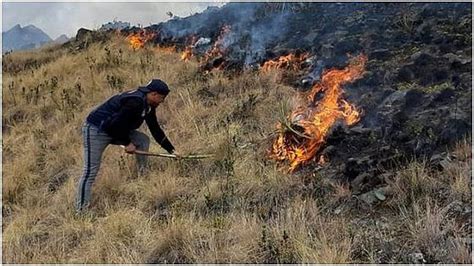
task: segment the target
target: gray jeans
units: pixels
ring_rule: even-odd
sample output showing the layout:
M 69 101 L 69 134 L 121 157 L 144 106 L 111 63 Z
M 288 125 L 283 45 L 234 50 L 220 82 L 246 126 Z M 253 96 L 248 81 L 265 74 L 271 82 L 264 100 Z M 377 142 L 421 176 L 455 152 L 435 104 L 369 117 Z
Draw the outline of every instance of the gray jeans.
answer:
M 118 145 L 123 143 L 115 142 L 109 135 L 104 132 L 99 131 L 97 127 L 86 122 L 82 127 L 84 156 L 84 164 L 82 177 L 80 179 L 77 186 L 76 204 L 76 210 L 80 211 L 88 207 L 91 199 L 91 190 L 93 183 L 94 183 L 100 167 L 102 155 L 104 151 L 109 144 L 114 144 Z M 134 129 L 130 134 L 130 138 L 132 142 L 137 148 L 139 150 L 148 151 L 150 142 L 149 137 L 145 134 Z M 148 167 L 146 156 L 140 155 L 136 155 L 138 169 L 140 173 Z

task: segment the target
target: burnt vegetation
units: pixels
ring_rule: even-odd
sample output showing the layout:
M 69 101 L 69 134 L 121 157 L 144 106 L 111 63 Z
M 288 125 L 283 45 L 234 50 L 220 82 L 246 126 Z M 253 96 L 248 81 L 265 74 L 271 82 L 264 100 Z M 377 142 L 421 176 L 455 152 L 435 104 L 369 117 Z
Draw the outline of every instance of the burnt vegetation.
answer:
M 60 46 L 6 54 L 3 58 L 3 263 L 376 263 L 471 263 L 472 112 L 471 41 L 472 22 L 471 5 L 467 3 L 368 4 L 364 3 L 232 3 L 185 18 L 177 18 L 149 27 L 104 32 L 81 29 L 74 40 Z M 80 128 L 88 112 L 107 97 L 143 84 L 156 77 L 164 79 L 173 90 L 158 112 L 159 119 L 170 139 L 181 153 L 215 153 L 212 159 L 197 161 L 174 161 L 151 159 L 151 173 L 137 177 L 133 159 L 116 147 L 108 147 L 95 187 L 92 212 L 79 218 L 73 214 L 74 187 L 81 173 L 82 154 Z M 351 125 L 338 120 L 332 125 L 316 155 L 289 174 L 289 162 L 276 162 L 269 157 L 274 140 L 282 130 L 297 143 L 306 141 L 304 127 L 289 118 L 295 106 L 296 95 L 307 95 L 331 69 L 343 70 L 355 56 L 368 56 L 362 76 L 342 86 L 341 98 L 357 108 L 361 118 Z M 149 36 L 137 46 L 130 46 L 130 35 Z M 326 92 L 322 91 L 313 97 L 312 108 L 319 105 Z M 192 57 L 182 61 L 184 51 L 192 52 Z M 152 151 L 162 151 L 158 144 L 152 144 Z

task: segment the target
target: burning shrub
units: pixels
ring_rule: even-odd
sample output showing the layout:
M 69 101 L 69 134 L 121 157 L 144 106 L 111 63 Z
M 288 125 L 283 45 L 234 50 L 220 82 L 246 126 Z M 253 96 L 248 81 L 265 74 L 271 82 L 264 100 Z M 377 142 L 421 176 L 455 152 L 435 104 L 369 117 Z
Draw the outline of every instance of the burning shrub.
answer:
M 342 97 L 343 91 L 341 85 L 351 82 L 361 77 L 364 72 L 367 56 L 361 55 L 352 60 L 348 67 L 341 70 L 333 69 L 325 72 L 322 77 L 321 82 L 315 84 L 312 89 L 307 95 L 300 93 L 299 96 L 307 96 L 299 99 L 298 103 L 289 117 L 290 124 L 280 122 L 277 126 L 280 132 L 278 136 L 274 141 L 270 157 L 278 161 L 289 161 L 290 165 L 290 171 L 294 170 L 299 166 L 308 162 L 313 159 L 324 144 L 329 131 L 336 122 L 342 119 L 347 125 L 352 125 L 358 122 L 360 118 L 360 113 L 357 108 L 346 101 Z

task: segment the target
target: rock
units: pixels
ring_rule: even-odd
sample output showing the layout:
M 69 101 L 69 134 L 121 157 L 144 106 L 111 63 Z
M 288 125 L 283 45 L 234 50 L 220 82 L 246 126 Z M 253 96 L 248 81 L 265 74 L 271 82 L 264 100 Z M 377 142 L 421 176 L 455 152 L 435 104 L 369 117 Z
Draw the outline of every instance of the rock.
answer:
M 367 128 L 365 128 L 361 126 L 355 126 L 357 127 L 353 127 L 349 129 L 349 133 L 351 134 L 354 133 L 359 135 L 362 134 L 367 134 L 373 131 L 373 129 Z
M 383 80 L 387 72 L 383 70 L 377 70 L 376 72 L 370 71 L 366 71 L 363 78 L 358 80 L 353 83 L 354 88 L 361 87 L 378 87 L 382 86 Z
M 454 88 L 457 89 L 461 83 L 461 81 L 462 81 L 460 76 L 456 74 L 452 76 L 451 81 L 453 85 Z
M 471 127 L 466 121 L 459 119 L 450 119 L 446 124 L 446 125 L 443 129 L 440 134 L 439 141 L 442 144 L 451 144 L 455 142 L 460 140 L 471 132 Z
M 438 49 L 439 49 L 441 53 L 449 53 L 455 51 L 456 48 L 452 44 L 452 38 L 451 38 L 448 36 L 442 36 L 440 37 L 435 39 L 437 44 L 438 44 Z
M 433 56 L 425 52 L 417 52 L 411 56 L 411 60 L 413 60 L 415 65 L 416 66 L 420 67 L 430 65 L 436 64 L 436 58 Z
M 449 211 L 448 212 L 459 214 L 462 214 L 463 212 L 463 203 L 460 201 L 456 200 L 452 202 L 445 208 Z
M 330 44 L 323 44 L 321 48 L 321 53 L 322 57 L 329 58 L 333 57 L 334 51 L 334 46 Z
M 435 69 L 433 73 L 433 80 L 430 82 L 439 82 L 447 80 L 449 77 L 449 72 L 445 69 L 439 68 L 441 69 Z M 423 85 L 423 82 L 421 82 L 421 85 Z M 430 83 L 425 83 L 428 84 Z
M 430 160 L 430 164 L 438 170 L 440 171 L 448 168 L 451 161 L 447 154 L 445 153 L 439 153 L 441 154 L 436 154 L 431 156 Z
M 422 86 L 427 86 L 433 83 L 437 83 L 445 80 L 449 78 L 448 66 L 444 63 L 442 58 L 436 57 L 424 51 L 421 51 L 416 53 L 411 56 L 412 64 L 409 64 L 407 68 L 403 69 L 406 73 L 403 72 L 399 73 L 399 77 L 407 79 L 411 77 L 407 75 L 408 71 L 412 71 L 418 82 Z
M 391 53 L 389 49 L 378 49 L 376 50 L 375 50 L 370 53 L 369 52 L 368 58 L 370 59 L 383 60 L 387 60 L 391 55 Z
M 408 259 L 410 263 L 418 264 L 421 263 L 426 263 L 426 260 L 424 258 L 423 253 L 419 252 L 416 252 L 408 254 Z
M 202 37 L 194 44 L 194 47 L 199 47 L 205 45 L 207 45 L 211 43 L 211 39 L 210 38 L 206 38 Z
M 452 53 L 448 53 L 441 56 L 446 59 L 447 59 L 450 64 L 457 63 L 464 65 L 465 64 L 471 63 L 471 59 L 467 58 L 464 59 L 457 55 Z
M 396 80 L 399 82 L 410 82 L 414 80 L 415 79 L 415 75 L 412 69 L 412 66 L 414 65 L 408 64 L 410 65 L 405 65 L 400 68 L 398 72 Z
M 414 108 L 423 104 L 423 98 L 424 94 L 423 91 L 422 91 L 418 89 L 411 89 L 413 90 L 409 90 L 405 95 L 405 108 Z
M 415 32 L 418 39 L 424 43 L 429 43 L 431 42 L 433 38 L 432 33 L 432 29 L 434 25 L 433 20 L 426 20 L 428 21 L 424 21 L 421 25 L 416 28 Z
M 320 60 L 322 59 L 318 60 L 312 60 L 311 65 L 312 63 L 312 69 L 308 77 L 313 79 L 313 83 L 320 80 L 322 72 L 326 68 L 324 60 Z
M 334 145 L 330 145 L 326 147 L 321 153 L 323 155 L 331 157 L 332 153 L 333 155 L 336 150 L 336 147 Z
M 83 41 L 86 37 L 87 36 L 92 34 L 92 31 L 84 28 L 80 28 L 77 33 L 76 36 L 76 40 L 81 41 Z
M 361 195 L 358 197 L 361 201 L 365 202 L 367 205 L 372 206 L 377 202 L 378 202 L 378 200 L 374 193 L 372 191 Z
M 351 181 L 351 189 L 353 194 L 360 194 L 362 191 L 363 187 L 367 180 L 368 179 L 372 176 L 371 175 L 367 173 L 364 173 L 359 175 Z
M 298 84 L 302 91 L 308 91 L 311 87 L 312 89 L 313 84 L 315 83 L 315 79 L 311 77 L 304 77 L 303 80 L 302 78 Z
M 471 218 L 472 210 L 472 206 L 468 203 L 464 203 L 458 200 L 456 200 L 452 202 L 447 206 L 444 208 L 446 209 L 448 214 L 457 217 L 464 217 L 466 220 Z
M 431 106 L 436 106 L 439 104 L 445 104 L 449 102 L 456 97 L 454 90 L 450 88 L 445 88 L 447 89 L 442 90 L 439 94 L 434 97 L 431 103 L 433 105 Z
M 405 94 L 406 96 L 406 91 L 399 91 L 387 90 L 386 93 L 388 95 L 382 102 L 379 106 L 379 108 L 384 108 L 389 109 L 391 110 L 394 106 L 398 106 L 402 104 L 404 102 Z
M 467 215 L 465 216 L 470 217 L 472 216 L 472 207 L 470 204 L 466 206 L 463 211 L 463 215 Z
M 455 71 L 468 72 L 470 70 L 471 64 L 472 61 L 470 60 L 463 63 L 466 60 L 462 60 L 462 61 L 453 62 L 451 65 L 451 69 Z
M 440 161 L 439 166 L 440 164 L 441 168 L 445 170 L 449 168 L 449 166 L 451 163 L 451 161 L 447 159 Z
M 358 166 L 357 161 L 355 158 L 349 158 L 345 164 L 345 169 L 344 173 L 346 177 L 347 176 L 349 180 L 351 180 L 355 178 L 359 175 L 360 171 L 357 167 Z
M 388 195 L 391 195 L 391 189 L 387 186 L 388 187 L 384 187 L 378 188 L 363 194 L 359 196 L 359 199 L 371 206 L 372 206 L 377 203 L 383 201 L 385 201 Z
M 375 189 L 374 194 L 375 196 L 378 200 L 383 201 L 387 198 L 386 197 L 385 194 L 383 190 L 378 190 L 380 189 L 376 190 Z
M 170 209 L 169 211 L 169 206 L 164 202 L 159 201 L 158 203 L 157 201 L 153 207 L 155 214 L 158 219 L 163 220 L 168 219 L 171 214 Z
M 378 180 L 379 179 L 381 183 L 386 183 L 388 179 L 389 180 L 395 175 L 392 173 L 388 172 L 386 173 L 381 174 L 378 176 Z
M 444 151 L 443 153 L 437 154 L 432 155 L 430 159 L 430 163 L 436 163 L 444 159 L 447 155 Z

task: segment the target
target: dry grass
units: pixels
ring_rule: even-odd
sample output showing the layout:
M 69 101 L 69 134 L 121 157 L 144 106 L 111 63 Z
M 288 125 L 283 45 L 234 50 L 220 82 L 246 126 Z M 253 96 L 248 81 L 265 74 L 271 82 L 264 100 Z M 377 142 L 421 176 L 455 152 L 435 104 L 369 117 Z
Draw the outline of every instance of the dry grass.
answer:
M 450 195 L 453 200 L 457 200 L 465 202 L 470 202 L 472 193 L 472 152 L 471 139 L 467 138 L 455 146 L 452 152 L 452 157 L 454 158 L 454 162 L 450 163 L 445 170 L 445 178 L 447 178 L 446 182 L 449 184 Z
M 408 252 L 419 249 L 434 261 L 470 263 L 470 251 L 462 240 L 467 236 L 466 221 L 452 215 L 448 206 L 451 201 L 471 202 L 470 162 L 472 153 L 469 139 L 451 151 L 455 157 L 448 168 L 438 173 L 432 172 L 424 162 L 415 162 L 401 169 L 389 184 L 395 193 L 388 201 L 389 211 L 376 217 L 362 218 L 365 214 L 354 211 L 341 216 L 325 211 L 351 201 L 351 192 L 346 185 L 320 178 L 321 186 L 329 186 L 332 192 L 323 200 L 313 193 L 305 193 L 302 178 L 282 172 L 265 156 L 282 104 L 287 107 L 294 90 L 276 82 L 274 74 L 264 75 L 247 71 L 232 78 L 218 71 L 205 75 L 198 73 L 197 61 L 181 62 L 178 55 L 157 51 L 149 47 L 138 51 L 132 51 L 124 41 L 115 37 L 104 45 L 92 44 L 85 50 L 72 54 L 60 49 L 52 49 L 39 52 L 14 53 L 4 57 L 3 85 L 13 84 L 3 93 L 3 263 L 221 263 L 306 262 L 310 263 L 401 262 Z M 81 123 L 91 109 L 112 94 L 142 85 L 156 76 L 168 82 L 172 91 L 165 104 L 159 107 L 158 116 L 168 136 L 180 152 L 216 152 L 215 158 L 196 162 L 178 162 L 151 158 L 151 173 L 136 178 L 133 156 L 124 155 L 119 147 L 109 147 L 105 152 L 102 167 L 93 191 L 93 207 L 89 216 L 75 217 L 73 207 L 75 185 L 81 173 L 82 164 Z M 389 239 L 399 251 L 391 253 L 383 249 Z M 445 187 L 446 197 L 438 198 L 439 187 Z M 34 67 L 26 66 L 32 59 L 42 63 Z M 158 144 L 151 144 L 152 151 L 162 151 Z M 382 228 L 380 222 L 370 225 L 379 218 L 386 222 Z M 359 222 L 367 219 L 369 226 L 361 226 Z

